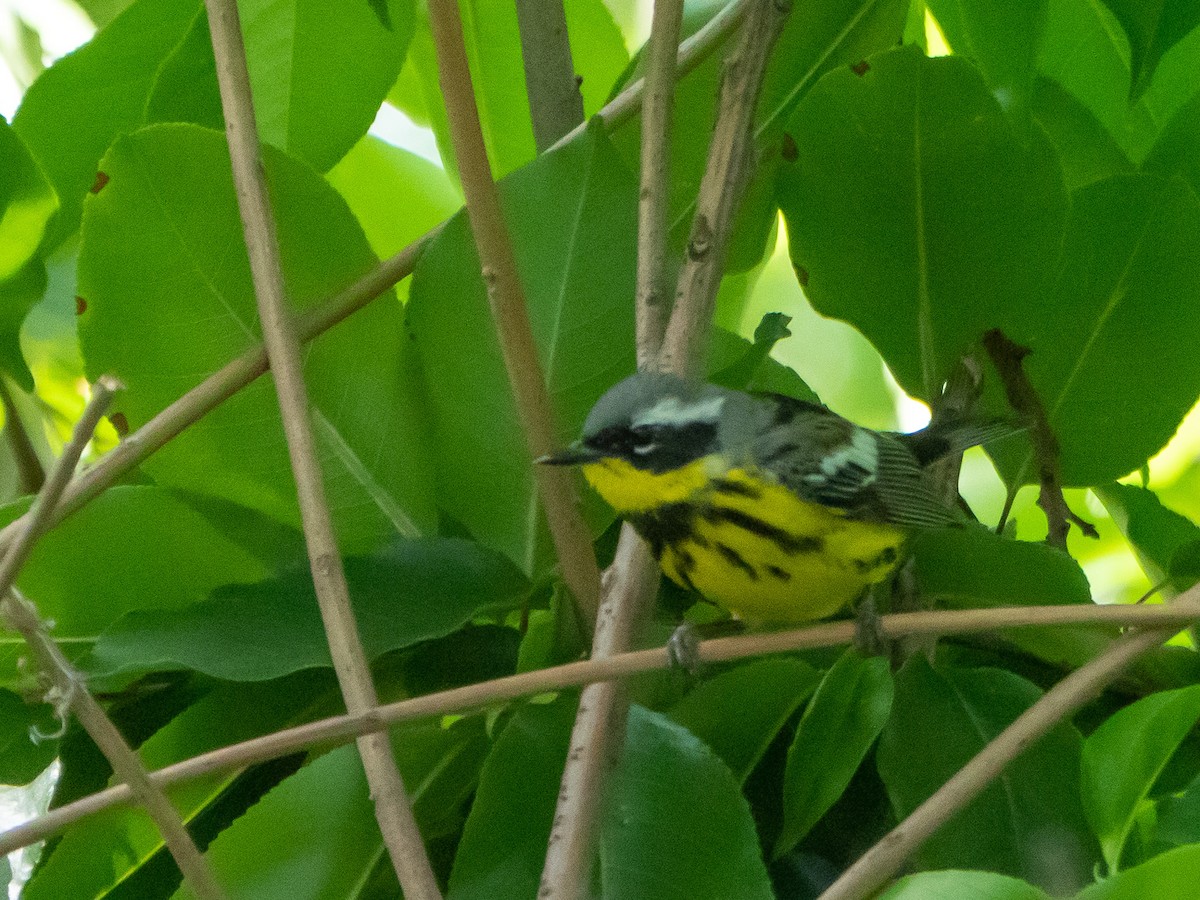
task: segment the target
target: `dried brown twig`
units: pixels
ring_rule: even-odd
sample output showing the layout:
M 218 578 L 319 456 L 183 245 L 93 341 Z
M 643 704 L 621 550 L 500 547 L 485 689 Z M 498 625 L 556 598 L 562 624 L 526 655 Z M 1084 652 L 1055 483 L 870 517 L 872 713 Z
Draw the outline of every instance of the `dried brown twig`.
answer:
M 1009 404 L 1030 426 L 1029 431 L 1040 484 L 1039 504 L 1048 518 L 1048 544 L 1065 550 L 1070 524 L 1075 524 L 1087 537 L 1099 537 L 1095 527 L 1070 510 L 1063 496 L 1060 465 L 1060 445 L 1051 427 L 1043 404 L 1022 366 L 1023 359 L 1032 351 L 1012 341 L 999 329 L 992 329 L 983 336 L 983 344 L 999 373 Z M 1005 510 L 1011 505 L 1011 494 Z

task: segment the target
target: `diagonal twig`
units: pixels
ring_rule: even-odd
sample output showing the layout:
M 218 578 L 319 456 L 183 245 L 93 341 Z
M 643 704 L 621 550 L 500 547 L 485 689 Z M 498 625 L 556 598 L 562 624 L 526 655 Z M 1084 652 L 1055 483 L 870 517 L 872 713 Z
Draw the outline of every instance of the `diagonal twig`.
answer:
M 483 142 L 477 107 L 463 40 L 460 16 L 456 0 L 430 0 L 429 7 L 441 85 L 468 215 L 480 259 L 490 306 L 508 377 L 531 458 L 546 455 L 557 447 L 553 414 L 526 309 L 526 301 L 511 242 Z M 581 516 L 571 474 L 556 467 L 539 466 L 534 474 L 564 580 L 586 622 L 594 620 L 599 603 L 599 573 L 589 529 Z
M 238 11 L 235 0 L 206 0 L 210 29 L 235 184 L 266 350 L 271 365 L 296 486 L 313 581 L 333 662 L 348 712 L 362 712 L 377 706 L 378 700 L 354 615 L 325 492 L 310 416 L 298 336 L 286 295 L 275 224 L 267 192 Z M 386 733 L 376 733 L 359 738 L 358 745 L 381 832 L 403 891 L 412 900 L 433 900 L 441 896 Z
M 60 457 L 24 521 L 24 525 L 0 561 L 0 617 L 23 636 L 37 662 L 40 672 L 51 683 L 47 699 L 54 703 L 64 720 L 69 708 L 133 796 L 145 807 L 189 886 L 201 900 L 218 900 L 225 896 L 205 858 L 194 843 L 178 813 L 158 785 L 152 783 L 139 758 L 87 689 L 84 679 L 51 638 L 34 605 L 15 590 L 14 581 L 38 538 L 45 532 L 52 513 L 100 419 L 120 384 L 106 375 L 97 381 L 91 398 Z
M 657 647 L 517 674 L 392 703 L 358 714 L 344 714 L 289 728 L 196 756 L 150 773 L 152 783 L 167 786 L 219 772 L 232 771 L 318 745 L 344 745 L 358 735 L 423 718 L 466 713 L 516 699 L 664 669 L 670 664 L 666 648 Z M 893 613 L 880 617 L 881 632 L 892 641 L 912 636 L 964 635 L 1010 628 L 1097 625 L 1169 629 L 1172 633 L 1200 619 L 1200 588 L 1194 588 L 1168 605 L 1048 605 Z M 698 659 L 705 664 L 714 664 L 800 650 L 846 645 L 855 639 L 855 622 L 826 622 L 782 632 L 762 632 L 704 641 L 698 645 Z M 62 831 L 79 820 L 135 799 L 126 785 L 117 785 L 73 802 L 0 834 L 0 855 L 28 846 Z

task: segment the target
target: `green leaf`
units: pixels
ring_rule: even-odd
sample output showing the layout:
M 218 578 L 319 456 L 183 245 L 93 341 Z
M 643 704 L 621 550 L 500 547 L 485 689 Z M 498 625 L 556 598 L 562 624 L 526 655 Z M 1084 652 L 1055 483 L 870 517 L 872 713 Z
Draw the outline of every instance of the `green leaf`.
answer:
M 1148 897 L 1157 900 L 1189 900 L 1194 894 L 1196 884 L 1200 877 L 1200 844 L 1192 844 L 1166 852 L 1140 865 L 1114 875 L 1097 884 L 1091 885 L 1077 895 L 1076 900 L 1143 900 Z
M 779 731 L 794 712 L 816 689 L 819 679 L 817 671 L 803 661 L 783 658 L 769 658 L 742 665 L 707 680 L 697 686 L 669 711 L 669 717 L 706 743 L 729 768 L 740 783 L 745 781 Z
M 220 882 L 232 897 L 286 898 L 298 896 L 327 897 L 358 897 L 371 870 L 379 864 L 389 865 L 357 749 L 352 745 L 338 748 L 314 761 L 279 785 L 215 840 L 205 854 Z M 418 822 L 428 841 L 428 814 L 445 815 L 446 811 L 429 805 L 431 791 L 444 788 L 436 767 L 465 757 L 480 762 L 480 748 L 488 745 L 478 716 L 464 727 L 442 728 L 435 724 L 400 729 L 395 740 L 398 760 Z M 173 896 L 179 900 L 197 896 L 184 884 Z M 443 792 L 441 800 L 463 800 Z
M 713 331 L 712 342 L 708 363 L 709 369 L 708 380 L 744 391 L 778 393 L 812 402 L 819 402 L 819 398 L 794 370 L 768 355 L 763 355 L 765 344 L 756 330 L 755 343 L 717 326 Z M 766 316 L 760 326 L 768 321 Z
M 1169 581 L 1167 592 L 1168 598 L 1191 587 L 1200 577 L 1195 564 L 1195 550 L 1200 540 L 1200 530 L 1193 522 L 1163 505 L 1152 491 L 1130 485 L 1115 483 L 1094 490 L 1134 550 L 1144 571 L 1154 586 Z
M 1200 717 L 1200 685 L 1154 694 L 1137 701 L 1111 716 L 1084 741 L 1082 759 L 1082 799 L 1089 823 L 1101 843 L 1110 872 L 1117 872 L 1122 851 L 1139 810 L 1155 781 L 1176 749 Z
M 845 69 L 830 73 L 806 96 L 788 125 L 797 145 L 797 158 L 781 173 L 779 199 L 787 223 L 791 256 L 810 300 L 820 313 L 849 321 L 874 343 L 906 391 L 925 400 L 935 396 L 959 359 L 999 317 L 1032 305 L 1057 261 L 1066 201 L 1056 164 L 1036 132 L 1032 150 L 1021 145 L 995 99 L 969 63 L 952 57 L 926 59 L 913 47 L 874 56 L 862 75 Z
M 607 898 L 654 897 L 658 900 L 698 900 L 737 897 L 741 900 L 774 898 L 749 808 L 732 773 L 710 749 L 686 729 L 636 704 L 630 710 L 624 753 L 614 777 L 599 840 L 601 896 Z
M 999 536 L 986 527 L 974 526 L 963 528 L 928 530 L 917 535 L 912 543 L 918 591 L 925 601 L 954 608 L 974 608 L 983 606 L 1079 604 L 1092 602 L 1089 582 L 1078 562 L 1065 552 L 1041 543 L 1019 541 Z
M 24 785 L 36 778 L 57 756 L 58 740 L 37 738 L 34 734 L 46 735 L 56 733 L 60 724 L 54 717 L 52 708 L 44 703 L 28 702 L 13 692 L 0 689 L 0 785 Z
M 1129 46 L 1115 17 L 1105 5 L 1091 0 L 1049 0 L 1039 55 L 1039 70 L 1063 86 L 1089 109 L 1130 159 L 1137 163 L 1144 159 L 1160 130 L 1200 88 L 1197 65 L 1200 61 L 1200 30 L 1194 30 L 1161 58 L 1155 77 L 1135 103 L 1130 101 L 1137 88 L 1132 82 Z
M 600 130 L 592 126 L 584 138 L 539 159 L 500 185 L 541 364 L 564 442 L 574 439 L 591 405 L 607 388 L 634 369 L 633 308 L 637 188 Z M 465 215 L 456 216 L 421 256 L 410 288 L 409 327 L 422 363 L 441 504 L 480 541 L 503 552 L 530 574 L 549 561 L 551 552 L 535 494 L 531 459 L 515 413 L 473 240 Z M 598 521 L 608 515 L 593 498 L 593 514 Z
M 1164 53 L 1200 23 L 1200 6 L 1189 0 L 1103 0 L 1121 24 L 1129 40 L 1132 75 L 1131 98 L 1135 100 L 1146 90 Z
M 383 99 L 399 73 L 413 29 L 413 0 L 390 0 L 386 24 L 366 2 L 334 6 L 318 0 L 240 0 L 239 9 L 260 138 L 323 171 L 333 165 L 367 132 Z M 192 122 L 220 130 L 224 127 L 207 17 L 202 9 L 171 54 L 164 60 L 148 102 L 145 122 Z
M 597 898 L 654 897 L 663 900 L 678 898 L 772 897 L 749 812 L 734 777 L 708 747 L 682 727 L 635 705 L 630 712 L 625 748 L 611 783 L 607 809 L 600 826 Z M 524 706 L 513 716 L 488 757 L 456 857 L 447 896 L 452 900 L 476 898 L 532 898 L 536 895 L 575 712 L 575 703 L 560 700 L 548 706 Z
M 1006 876 L 987 872 L 950 870 L 923 872 L 904 877 L 879 896 L 879 900 L 1049 900 L 1049 895 L 1026 882 Z
M 1032 112 L 1037 122 L 1045 131 L 1056 152 L 1063 169 L 1065 185 L 1071 192 L 1108 177 L 1133 171 L 1133 165 L 1123 151 L 1086 106 L 1056 82 L 1040 76 L 1036 81 L 1032 101 Z
M 51 185 L 12 127 L 0 116 L 0 283 L 10 279 L 23 269 L 38 251 L 50 219 L 58 207 L 57 197 Z
M 1200 200 L 1182 179 L 1167 180 L 1153 175 L 1129 175 L 1098 182 L 1075 193 L 1059 277 L 1040 302 L 1011 311 L 1005 328 L 1010 338 L 1032 349 L 1023 365 L 1046 410 L 1049 423 L 1060 441 L 1062 479 L 1066 486 L 1087 486 L 1107 483 L 1137 468 L 1164 446 L 1200 394 L 1200 370 L 1189 364 L 1200 335 Z M 1009 485 L 1036 480 L 1036 466 L 1027 440 L 994 443 L 989 451 Z
M 220 588 L 211 597 L 184 610 L 141 610 L 126 615 L 100 634 L 87 667 L 96 674 L 163 669 L 193 669 L 225 680 L 270 680 L 302 669 L 332 665 L 308 566 L 272 581 Z M 434 538 L 397 543 L 370 557 L 352 557 L 345 560 L 346 575 L 361 637 L 369 660 L 385 652 L 446 635 L 460 627 L 483 607 L 512 605 L 525 591 L 525 582 L 506 559 L 463 540 Z
M 1200 783 L 1194 780 L 1186 789 L 1178 794 L 1165 797 L 1156 802 L 1153 819 L 1154 823 L 1151 839 L 1148 843 L 1153 847 L 1174 847 L 1182 845 L 1200 843 Z
M 89 374 L 114 373 L 128 386 L 114 406 L 135 429 L 237 355 L 259 343 L 260 330 L 224 136 L 192 125 L 157 125 L 119 139 L 102 163 L 110 182 L 87 204 L 79 266 L 79 290 L 88 303 L 79 328 Z M 330 505 L 345 552 L 367 551 L 396 535 L 412 536 L 431 529 L 434 517 L 422 418 L 414 403 L 405 370 L 401 309 L 385 295 L 307 346 L 305 374 Z M 299 513 L 273 384 L 263 378 L 222 405 L 146 461 L 145 469 L 161 483 L 232 500 L 299 527 Z M 342 199 L 313 171 L 267 147 L 265 162 L 278 222 L 282 261 L 290 299 L 303 310 L 330 296 L 373 267 L 376 261 Z
M 21 329 L 30 312 L 44 297 L 48 284 L 47 268 L 41 259 L 35 258 L 18 273 L 0 284 L 0 366 L 23 390 L 33 393 L 35 382 L 21 347 Z
M 624 38 L 607 5 L 601 0 L 566 0 L 564 4 L 570 48 L 575 71 L 579 79 L 585 117 L 591 117 L 610 99 L 616 83 L 629 64 L 629 55 Z
M 888 720 L 893 700 L 893 683 L 888 661 L 881 657 L 864 658 L 853 647 L 845 652 L 826 674 L 800 721 L 794 740 L 789 748 L 783 788 L 784 824 L 775 846 L 774 855 L 777 859 L 792 850 L 843 793 Z
M 1168 175 L 1180 174 L 1189 181 L 1194 191 L 1200 194 L 1200 91 L 1193 99 L 1180 109 L 1162 131 L 1143 163 L 1143 170 Z
M 58 244 L 78 227 L 84 198 L 96 180 L 97 163 L 118 134 L 137 128 L 143 121 L 145 104 L 156 79 L 158 67 L 184 35 L 199 9 L 199 0 L 142 0 L 133 4 L 80 49 L 60 59 L 32 84 L 12 124 L 42 167 L 58 195 L 61 210 L 48 231 L 46 241 L 48 248 Z
M 1021 877 L 1056 895 L 1066 894 L 1089 881 L 1094 847 L 1083 818 L 1078 792 L 1080 737 L 1070 725 L 1061 725 L 1010 763 L 999 777 L 947 825 L 934 834 L 916 856 L 920 868 L 977 868 Z M 1005 728 L 1042 694 L 1036 686 L 1012 673 L 994 669 L 933 669 L 919 654 L 911 658 L 897 676 L 892 716 L 882 734 L 876 756 L 879 770 L 898 818 L 908 815 Z M 1055 853 L 1046 855 L 1046 840 L 1054 841 Z
M 358 142 L 327 175 L 329 181 L 345 199 L 362 226 L 374 253 L 382 259 L 388 258 L 447 218 L 462 206 L 462 198 L 441 168 L 416 155 L 369 135 Z
M 1045 18 L 1047 0 L 1036 0 L 1014 3 L 979 3 L 966 0 L 927 0 L 928 5 L 955 55 L 971 59 L 1002 106 L 1023 133 L 1033 91 L 1040 34 Z
M 479 786 L 456 853 L 447 891 L 447 900 L 493 900 L 500 897 L 531 900 L 536 896 L 577 704 L 561 698 L 550 705 L 526 705 L 517 710 L 496 741 L 482 769 Z
M 219 585 L 259 581 L 269 573 L 264 563 L 166 490 L 151 486 L 117 486 L 110 489 L 40 539 L 18 580 L 18 587 L 36 603 L 42 616 L 55 622 L 54 635 L 72 657 L 88 647 L 98 634 L 131 609 L 178 610 L 202 599 Z M 23 652 L 23 641 L 11 634 L 0 636 L 0 676 L 9 684 L 16 675 L 16 660 Z M 27 509 L 27 500 L 3 508 L 0 521 L 9 522 Z M 104 540 L 97 536 L 117 536 L 121 539 Z

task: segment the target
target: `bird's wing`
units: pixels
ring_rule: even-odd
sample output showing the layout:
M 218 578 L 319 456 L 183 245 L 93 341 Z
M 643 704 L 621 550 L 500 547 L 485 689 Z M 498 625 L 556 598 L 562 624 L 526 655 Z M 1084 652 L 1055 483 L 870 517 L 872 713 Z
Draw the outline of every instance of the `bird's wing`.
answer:
M 756 461 L 804 499 L 842 510 L 851 518 L 910 527 L 935 527 L 960 521 L 953 511 L 945 507 L 927 485 L 919 462 L 906 445 L 895 437 L 859 427 L 824 408 L 809 406 L 790 418 L 780 421 L 760 436 L 755 449 Z

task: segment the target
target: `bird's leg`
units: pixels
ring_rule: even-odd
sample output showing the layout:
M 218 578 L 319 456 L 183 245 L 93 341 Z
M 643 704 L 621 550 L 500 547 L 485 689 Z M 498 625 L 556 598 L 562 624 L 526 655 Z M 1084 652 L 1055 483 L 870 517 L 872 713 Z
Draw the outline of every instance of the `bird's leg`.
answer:
M 855 647 L 864 656 L 883 656 L 890 652 L 890 640 L 882 628 L 882 624 L 872 586 L 868 587 L 855 606 Z
M 698 625 L 686 620 L 673 631 L 667 642 L 667 649 L 670 665 L 675 668 L 679 668 L 693 675 L 697 674 L 700 668 L 699 645 L 701 640 L 742 633 L 746 627 L 744 622 L 734 619 L 727 619 Z

